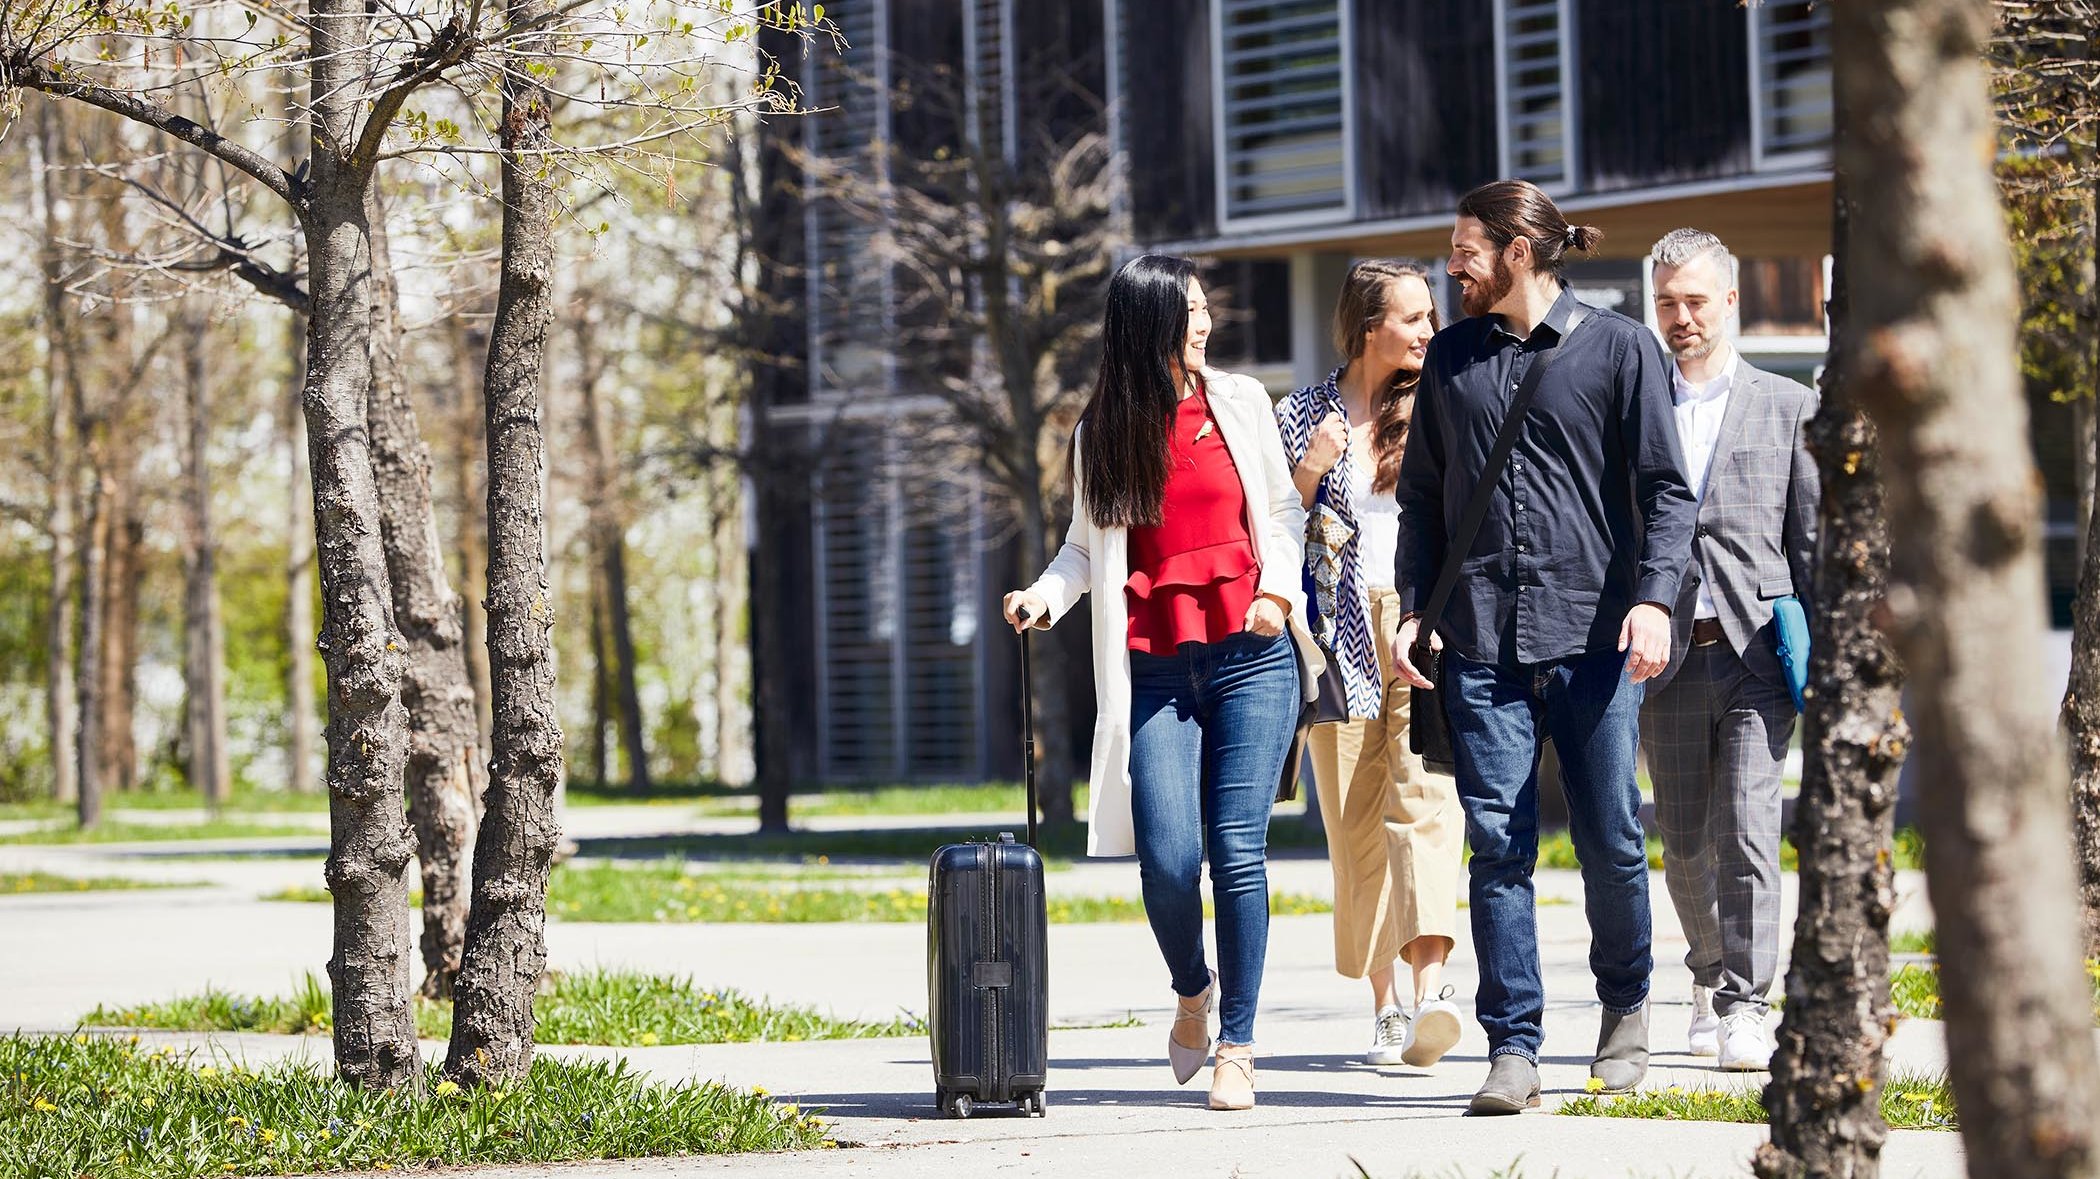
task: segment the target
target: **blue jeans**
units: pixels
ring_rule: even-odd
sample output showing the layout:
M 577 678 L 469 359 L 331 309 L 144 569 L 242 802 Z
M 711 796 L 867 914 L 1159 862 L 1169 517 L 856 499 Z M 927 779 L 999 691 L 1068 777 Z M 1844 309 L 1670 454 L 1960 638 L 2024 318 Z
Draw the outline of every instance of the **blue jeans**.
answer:
M 1470 846 L 1470 921 L 1481 972 L 1475 1007 L 1493 1054 L 1514 1053 L 1536 1062 L 1541 1045 L 1544 998 L 1538 948 L 1533 879 L 1538 847 L 1538 759 L 1542 740 L 1552 738 L 1559 758 L 1574 847 L 1582 866 L 1586 911 L 1591 931 L 1590 963 L 1599 999 L 1609 1013 L 1638 1011 L 1647 998 L 1652 962 L 1648 871 L 1635 766 L 1639 709 L 1646 690 L 1628 681 L 1623 653 L 1614 651 L 1513 668 L 1473 661 L 1445 652 L 1446 704 Z
M 1131 652 L 1132 719 L 1130 765 L 1134 833 L 1146 915 L 1178 995 L 1192 998 L 1211 984 L 1203 944 L 1202 864 L 1207 849 L 1216 916 L 1221 1044 L 1250 1044 L 1265 956 L 1269 914 L 1265 847 L 1270 813 L 1299 709 L 1299 678 L 1295 650 L 1288 636 L 1265 637 L 1242 633 L 1212 644 L 1184 643 L 1172 657 Z

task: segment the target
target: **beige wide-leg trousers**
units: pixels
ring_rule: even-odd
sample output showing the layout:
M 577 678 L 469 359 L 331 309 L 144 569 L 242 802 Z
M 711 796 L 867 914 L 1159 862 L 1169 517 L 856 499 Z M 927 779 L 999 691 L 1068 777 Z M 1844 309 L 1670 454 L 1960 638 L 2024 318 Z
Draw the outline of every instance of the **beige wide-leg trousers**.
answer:
M 1403 947 L 1426 934 L 1455 940 L 1464 821 L 1452 776 L 1430 773 L 1408 747 L 1409 689 L 1392 671 L 1390 640 L 1400 617 L 1398 594 L 1389 587 L 1370 591 L 1373 629 L 1384 688 L 1380 717 L 1314 726 L 1310 738 L 1315 780 L 1334 878 L 1334 924 L 1336 969 L 1346 977 L 1361 978 L 1396 961 Z

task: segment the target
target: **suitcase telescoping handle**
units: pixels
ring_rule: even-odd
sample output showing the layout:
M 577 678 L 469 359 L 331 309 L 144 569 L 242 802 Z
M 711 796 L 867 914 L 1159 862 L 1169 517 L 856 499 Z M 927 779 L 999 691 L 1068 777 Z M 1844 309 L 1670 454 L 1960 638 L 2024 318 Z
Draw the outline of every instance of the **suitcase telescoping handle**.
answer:
M 1027 813 L 1027 842 L 1032 847 L 1036 846 L 1038 837 L 1037 822 L 1038 805 L 1035 775 L 1035 742 L 1033 730 L 1031 648 L 1030 635 L 1034 620 L 1026 606 L 1017 609 L 1017 616 L 1023 624 L 1021 635 L 1021 654 L 1022 720 L 1024 743 L 1024 776 Z

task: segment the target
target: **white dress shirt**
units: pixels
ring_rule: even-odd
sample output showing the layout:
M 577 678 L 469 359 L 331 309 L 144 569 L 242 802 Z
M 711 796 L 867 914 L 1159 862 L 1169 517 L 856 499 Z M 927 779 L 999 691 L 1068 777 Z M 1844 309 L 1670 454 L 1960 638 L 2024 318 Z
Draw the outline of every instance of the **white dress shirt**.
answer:
M 1719 374 L 1705 382 L 1696 384 L 1686 379 L 1680 367 L 1672 367 L 1675 423 L 1687 467 L 1687 479 L 1696 496 L 1702 501 L 1709 471 L 1712 465 L 1728 401 L 1739 365 L 1739 354 L 1725 342 L 1720 346 L 1728 349 L 1728 359 Z M 1719 617 L 1708 586 L 1702 576 L 1695 609 L 1695 620 Z

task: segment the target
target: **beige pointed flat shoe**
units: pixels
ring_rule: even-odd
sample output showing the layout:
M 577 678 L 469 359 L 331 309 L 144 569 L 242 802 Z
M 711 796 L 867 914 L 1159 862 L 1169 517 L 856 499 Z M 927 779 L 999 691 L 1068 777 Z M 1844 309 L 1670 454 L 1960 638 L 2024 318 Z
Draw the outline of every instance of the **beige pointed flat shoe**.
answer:
M 1203 1002 L 1194 1010 L 1184 1009 L 1178 1001 L 1168 1041 L 1168 1058 L 1177 1084 L 1186 1084 L 1201 1068 L 1211 1055 L 1211 1041 L 1208 1024 L 1215 1005 L 1217 982 L 1216 974 L 1212 971 L 1210 984 L 1203 993 Z M 1204 1034 L 1203 1044 L 1199 1047 L 1184 1046 L 1174 1037 L 1174 1030 L 1185 1023 L 1199 1024 Z
M 1246 1110 L 1255 1106 L 1253 1048 L 1245 1045 L 1221 1045 L 1217 1051 L 1213 1079 L 1208 1100 L 1210 1109 L 1223 1111 Z

